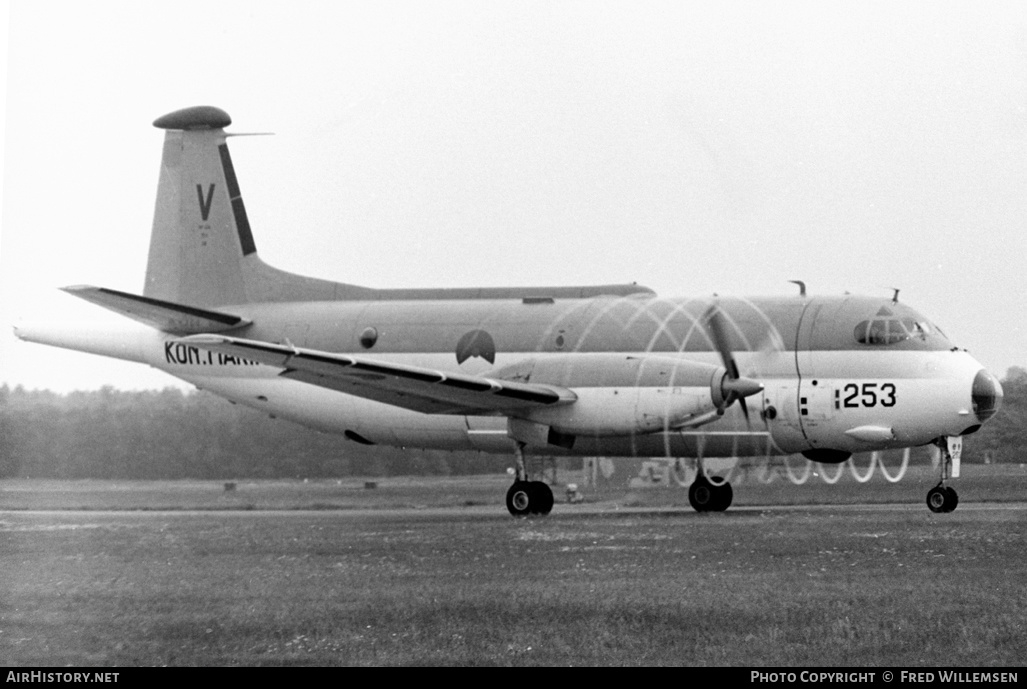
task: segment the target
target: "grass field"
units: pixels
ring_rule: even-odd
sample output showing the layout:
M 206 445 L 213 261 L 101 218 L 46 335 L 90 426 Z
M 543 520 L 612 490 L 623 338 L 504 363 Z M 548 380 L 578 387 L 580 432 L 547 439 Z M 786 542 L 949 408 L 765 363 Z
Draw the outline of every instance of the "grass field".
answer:
M 596 496 L 585 506 L 558 505 L 549 519 L 512 520 L 500 504 L 505 476 L 427 481 L 384 480 L 375 491 L 358 482 L 240 484 L 232 495 L 203 483 L 135 484 L 52 482 L 47 500 L 96 510 L 39 514 L 17 510 L 0 513 L 0 665 L 526 665 L 965 666 L 1020 665 L 1027 656 L 1027 511 L 1018 505 L 966 503 L 949 515 L 931 515 L 911 481 L 909 506 L 760 509 L 701 515 L 676 508 L 641 514 L 617 507 L 663 499 L 682 504 L 682 490 Z M 0 500 L 8 511 L 48 488 L 44 482 L 1 482 Z M 231 505 L 349 507 L 311 511 L 212 510 Z M 153 511 L 156 506 L 201 507 L 206 511 Z M 984 478 L 1015 486 L 1018 480 L 993 472 Z M 381 504 L 414 508 L 395 511 L 356 509 Z M 150 510 L 101 512 L 136 504 Z M 961 495 L 982 477 L 967 477 Z

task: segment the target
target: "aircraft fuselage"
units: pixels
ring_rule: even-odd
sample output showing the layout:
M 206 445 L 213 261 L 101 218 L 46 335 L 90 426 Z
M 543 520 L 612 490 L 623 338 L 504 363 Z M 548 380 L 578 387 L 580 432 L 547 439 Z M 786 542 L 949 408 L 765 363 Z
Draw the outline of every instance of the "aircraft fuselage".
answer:
M 627 429 L 622 435 L 596 431 L 578 434 L 571 448 L 542 443 L 531 450 L 555 455 L 658 456 L 757 456 L 824 450 L 855 452 L 921 445 L 938 438 L 971 432 L 987 418 L 989 386 L 974 382 L 983 369 L 969 354 L 954 347 L 934 325 L 904 304 L 864 296 L 665 299 L 643 293 L 626 297 L 420 300 L 246 304 L 224 308 L 241 313 L 253 324 L 232 332 L 234 336 L 329 352 L 352 353 L 401 364 L 528 382 L 556 383 L 588 392 L 614 413 L 646 404 L 639 394 L 674 396 L 675 388 L 627 364 L 634 357 L 651 356 L 717 365 L 721 360 L 702 318 L 714 304 L 725 314 L 730 342 L 741 374 L 762 382 L 763 391 L 748 401 L 754 414 L 747 424 L 736 404 L 697 427 Z M 134 358 L 239 403 L 361 441 L 399 446 L 508 453 L 515 447 L 505 417 L 422 413 L 280 377 L 281 369 L 187 345 L 174 336 L 143 327 L 126 349 L 124 336 L 116 339 L 121 355 L 130 350 Z M 831 453 L 813 454 L 821 461 L 831 461 Z

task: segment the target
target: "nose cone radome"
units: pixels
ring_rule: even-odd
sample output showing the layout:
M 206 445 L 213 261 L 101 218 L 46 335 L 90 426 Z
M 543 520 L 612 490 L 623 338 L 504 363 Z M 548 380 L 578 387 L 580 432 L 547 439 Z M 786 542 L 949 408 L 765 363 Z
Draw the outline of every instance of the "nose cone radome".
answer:
M 972 400 L 973 410 L 978 420 L 982 423 L 986 422 L 997 413 L 1001 406 L 1003 395 L 1003 390 L 998 380 L 984 368 L 977 373 L 972 386 Z

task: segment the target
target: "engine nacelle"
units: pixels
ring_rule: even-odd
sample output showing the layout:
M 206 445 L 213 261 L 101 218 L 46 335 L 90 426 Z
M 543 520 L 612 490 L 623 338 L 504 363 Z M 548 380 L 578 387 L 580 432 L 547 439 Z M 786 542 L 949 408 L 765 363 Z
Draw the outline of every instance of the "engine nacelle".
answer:
M 521 420 L 538 428 L 512 422 L 511 435 L 533 445 L 546 436 L 548 444 L 566 445 L 570 436 L 614 437 L 659 432 L 702 423 L 713 419 L 732 401 L 761 389 L 759 383 L 745 379 L 730 379 L 724 367 L 662 356 L 632 356 L 621 354 L 578 354 L 573 357 L 548 357 L 524 361 L 493 374 L 496 378 L 557 386 L 572 390 L 577 398 L 572 404 L 536 409 L 527 413 Z
M 578 399 L 565 406 L 538 409 L 525 416 L 527 420 L 547 426 L 561 434 L 605 437 L 657 432 L 680 427 L 701 417 L 716 413 L 717 407 L 713 400 L 710 387 L 610 387 L 572 388 Z

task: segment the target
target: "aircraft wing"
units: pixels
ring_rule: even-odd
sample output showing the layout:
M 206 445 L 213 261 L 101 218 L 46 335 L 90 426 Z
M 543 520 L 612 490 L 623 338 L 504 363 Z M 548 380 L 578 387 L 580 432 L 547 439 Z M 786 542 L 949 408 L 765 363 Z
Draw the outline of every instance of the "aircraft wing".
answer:
M 219 332 L 246 325 L 251 322 L 236 315 L 174 303 L 105 288 L 82 285 L 63 288 L 63 291 L 165 332 L 181 334 Z
M 568 389 L 555 386 L 521 383 L 405 365 L 272 343 L 211 334 L 183 337 L 179 342 L 202 349 L 224 353 L 284 369 L 280 376 L 424 413 L 437 414 L 464 414 L 487 415 L 571 403 L 578 397 Z

